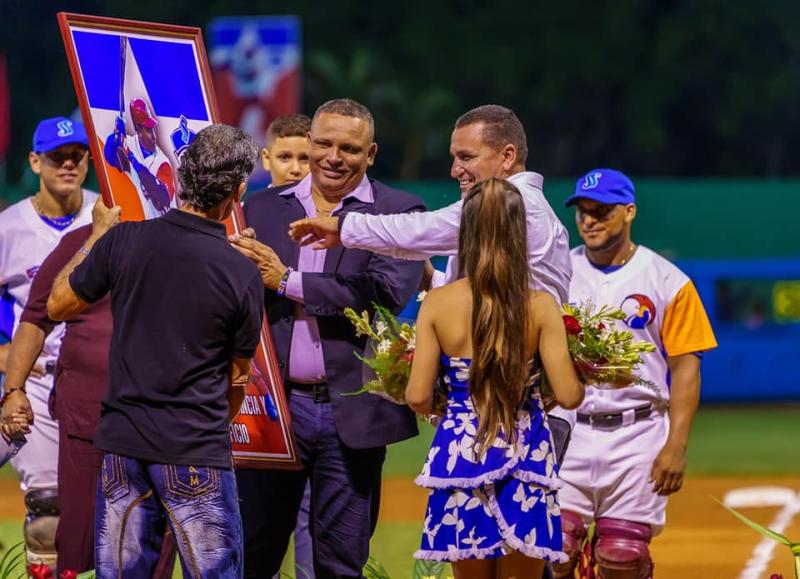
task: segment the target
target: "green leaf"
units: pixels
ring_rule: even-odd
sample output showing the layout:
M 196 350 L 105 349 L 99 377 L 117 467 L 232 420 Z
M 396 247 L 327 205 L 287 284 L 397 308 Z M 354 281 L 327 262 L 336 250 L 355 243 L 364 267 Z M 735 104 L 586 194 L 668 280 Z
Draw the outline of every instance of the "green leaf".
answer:
M 25 551 L 23 542 L 19 542 L 8 549 L 0 563 L 0 578 L 5 579 L 16 579 L 25 577 L 24 562 Z M 11 575 L 22 563 L 23 567 L 16 575 Z
M 442 562 L 438 561 L 416 560 L 413 569 L 413 579 L 443 579 L 447 570 L 447 566 Z
M 363 570 L 366 579 L 391 579 L 385 567 L 376 559 L 374 557 L 370 556 Z
M 78 575 L 76 579 L 95 579 L 96 575 L 95 570 L 89 570 Z
M 793 544 L 789 539 L 784 536 L 753 521 L 717 499 L 713 497 L 712 498 L 730 512 L 741 521 L 750 527 L 763 535 L 792 548 Z

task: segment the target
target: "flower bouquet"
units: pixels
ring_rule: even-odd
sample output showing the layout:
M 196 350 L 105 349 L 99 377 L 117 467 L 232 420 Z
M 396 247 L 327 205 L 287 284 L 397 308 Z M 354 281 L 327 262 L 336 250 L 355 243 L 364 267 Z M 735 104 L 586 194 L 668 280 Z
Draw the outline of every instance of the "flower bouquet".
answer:
M 363 310 L 360 315 L 351 308 L 345 308 L 344 313 L 354 326 L 358 336 L 368 336 L 370 355 L 355 355 L 362 361 L 369 372 L 365 377 L 363 388 L 350 394 L 372 393 L 399 405 L 405 405 L 405 391 L 409 380 L 415 347 L 415 326 L 407 323 L 400 323 L 389 309 L 373 303 L 376 314 L 374 324 L 370 322 L 369 313 Z M 434 393 L 434 413 L 443 412 L 446 405 L 446 394 L 438 384 Z
M 625 313 L 616 307 L 604 306 L 595 311 L 592 302 L 583 302 L 579 306 L 563 305 L 561 310 L 567 334 L 569 350 L 580 378 L 585 384 L 597 387 L 618 388 L 637 384 L 650 385 L 636 374 L 635 370 L 642 362 L 641 355 L 655 351 L 655 345 L 645 341 L 633 341 L 633 332 L 616 329 L 615 321 L 625 319 Z M 415 326 L 399 322 L 387 308 L 374 304 L 376 315 L 372 324 L 367 310 L 360 313 L 346 307 L 343 312 L 355 327 L 357 336 L 368 336 L 370 355 L 357 355 L 369 372 L 365 377 L 362 389 L 349 394 L 372 393 L 398 404 L 405 404 L 405 390 L 408 383 L 415 347 Z M 447 392 L 440 381 L 434 392 L 434 414 L 442 414 L 446 408 Z M 552 391 L 547 383 L 546 376 L 542 372 L 540 386 L 543 397 L 552 398 Z
M 575 306 L 565 303 L 561 309 L 567 335 L 569 351 L 573 359 L 577 373 L 585 384 L 597 387 L 616 388 L 639 384 L 648 385 L 634 372 L 642 362 L 641 355 L 655 351 L 657 346 L 647 341 L 633 341 L 633 333 L 627 330 L 618 330 L 615 321 L 625 319 L 626 313 L 620 309 L 605 305 L 596 310 L 592 302 L 587 301 Z

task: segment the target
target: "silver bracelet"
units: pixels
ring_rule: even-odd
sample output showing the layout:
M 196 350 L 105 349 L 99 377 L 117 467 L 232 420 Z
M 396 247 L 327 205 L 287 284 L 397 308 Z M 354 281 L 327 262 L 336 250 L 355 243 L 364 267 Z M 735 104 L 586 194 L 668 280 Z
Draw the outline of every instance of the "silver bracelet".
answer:
M 85 255 L 83 256 L 88 256 L 90 252 L 90 249 L 88 249 L 84 246 L 82 246 L 78 251 L 78 253 Z

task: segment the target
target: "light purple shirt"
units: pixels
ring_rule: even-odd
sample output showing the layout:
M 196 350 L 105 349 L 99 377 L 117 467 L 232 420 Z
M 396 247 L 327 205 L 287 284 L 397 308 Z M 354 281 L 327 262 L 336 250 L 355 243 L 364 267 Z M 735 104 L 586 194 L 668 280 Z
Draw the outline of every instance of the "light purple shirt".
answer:
M 291 340 L 287 376 L 289 380 L 302 383 L 316 383 L 326 380 L 326 375 L 322 346 L 316 317 L 308 314 L 302 306 L 304 302 L 302 277 L 304 273 L 323 273 L 327 250 L 315 250 L 309 245 L 300 247 L 297 270 L 289 274 L 285 296 L 296 302 L 293 330 Z M 309 174 L 295 186 L 279 193 L 285 196 L 294 195 L 303 207 L 308 218 L 318 216 L 311 192 L 311 178 Z M 365 203 L 374 203 L 372 188 L 369 179 L 365 176 L 353 191 L 344 197 L 331 213 L 336 213 L 341 209 L 344 199 L 354 197 Z

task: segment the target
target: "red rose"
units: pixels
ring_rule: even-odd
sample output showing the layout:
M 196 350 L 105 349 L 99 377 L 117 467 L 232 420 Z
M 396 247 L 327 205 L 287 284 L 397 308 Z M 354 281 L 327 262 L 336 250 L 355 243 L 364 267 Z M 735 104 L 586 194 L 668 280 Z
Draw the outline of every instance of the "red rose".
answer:
M 78 572 L 74 570 L 69 569 L 67 570 L 62 570 L 60 574 L 59 575 L 59 579 L 77 579 L 78 575 Z
M 51 569 L 47 564 L 43 563 L 37 563 L 29 565 L 29 572 L 30 576 L 34 579 L 53 579 L 53 573 Z
M 583 330 L 578 320 L 574 316 L 568 315 L 564 315 L 563 319 L 565 327 L 567 333 L 571 335 L 577 335 Z
M 413 361 L 414 355 L 414 351 L 413 350 L 403 354 L 403 359 L 410 365 Z
M 605 328 L 605 326 L 601 321 L 597 326 L 597 330 L 602 332 Z

